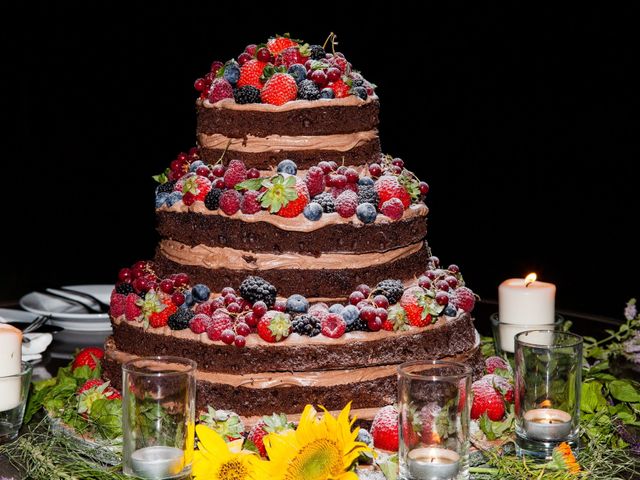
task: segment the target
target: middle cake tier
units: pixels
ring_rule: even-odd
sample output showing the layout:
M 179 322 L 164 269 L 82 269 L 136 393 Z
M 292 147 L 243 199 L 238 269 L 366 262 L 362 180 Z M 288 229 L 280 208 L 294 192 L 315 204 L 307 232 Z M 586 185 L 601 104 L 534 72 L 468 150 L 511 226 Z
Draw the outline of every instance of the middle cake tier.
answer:
M 408 283 L 421 274 L 430 254 L 425 241 L 427 208 L 422 202 L 409 207 L 400 220 L 392 222 L 381 214 L 374 223 L 364 224 L 354 217 L 345 220 L 336 213 L 325 214 L 320 221 L 310 222 L 303 217 L 287 218 L 272 215 L 266 212 L 250 215 L 239 213 L 229 216 L 219 211 L 209 211 L 202 204 L 165 206 L 157 210 L 158 230 L 162 238 L 156 252 L 155 263 L 162 274 L 180 271 L 187 273 L 196 281 L 209 285 L 216 292 L 228 285 L 236 285 L 249 275 L 259 275 L 277 288 L 281 295 L 301 294 L 314 299 L 342 298 L 360 283 L 375 283 L 388 278 L 395 278 Z

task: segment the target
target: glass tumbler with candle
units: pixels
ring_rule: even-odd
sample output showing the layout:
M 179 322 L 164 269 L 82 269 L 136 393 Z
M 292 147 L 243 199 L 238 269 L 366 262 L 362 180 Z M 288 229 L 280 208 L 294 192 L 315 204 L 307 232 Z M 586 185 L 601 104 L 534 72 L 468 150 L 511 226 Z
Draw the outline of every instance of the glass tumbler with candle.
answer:
M 17 436 L 22 425 L 30 384 L 32 372 L 32 368 L 29 363 L 18 361 L 18 370 L 14 373 L 2 372 L 2 366 L 0 366 L 0 444 L 14 440 Z
M 460 480 L 469 478 L 468 460 L 469 440 L 469 395 L 471 384 L 471 369 L 463 364 L 444 361 L 417 361 L 402 364 L 399 368 L 398 380 L 399 428 L 399 456 L 400 478 L 404 480 Z
M 574 448 L 578 447 L 578 439 L 582 362 L 582 337 L 571 333 L 551 330 L 531 330 L 522 332 L 515 337 L 515 392 L 516 442 L 518 453 L 546 458 L 550 458 L 554 447 L 565 441 Z
M 178 357 L 145 357 L 129 361 L 123 365 L 123 473 L 145 479 L 176 479 L 186 477 L 190 474 L 194 444 L 195 401 L 195 379 L 196 363 L 190 360 Z

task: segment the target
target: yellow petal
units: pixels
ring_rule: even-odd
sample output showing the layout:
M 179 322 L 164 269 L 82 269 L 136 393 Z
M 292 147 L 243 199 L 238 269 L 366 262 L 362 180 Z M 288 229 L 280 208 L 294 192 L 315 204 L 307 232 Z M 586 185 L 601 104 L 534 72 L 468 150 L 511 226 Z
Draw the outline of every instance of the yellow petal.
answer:
M 220 459 L 222 461 L 230 455 L 229 449 L 220 435 L 212 429 L 202 424 L 196 425 L 196 432 L 200 443 L 199 447 L 204 449 L 208 452 L 216 454 Z

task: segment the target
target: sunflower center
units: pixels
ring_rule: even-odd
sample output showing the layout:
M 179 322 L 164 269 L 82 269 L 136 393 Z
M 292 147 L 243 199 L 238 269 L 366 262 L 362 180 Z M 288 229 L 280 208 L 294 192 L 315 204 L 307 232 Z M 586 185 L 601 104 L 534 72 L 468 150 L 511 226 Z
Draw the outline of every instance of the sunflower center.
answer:
M 289 465 L 286 473 L 284 477 L 285 480 L 324 480 L 330 475 L 339 475 L 344 472 L 343 458 L 336 443 L 328 439 L 318 439 L 304 446 L 298 453 Z
M 226 462 L 221 465 L 218 471 L 216 478 L 220 480 L 243 480 L 248 478 L 248 471 L 245 465 L 241 461 L 237 459 L 233 459 Z

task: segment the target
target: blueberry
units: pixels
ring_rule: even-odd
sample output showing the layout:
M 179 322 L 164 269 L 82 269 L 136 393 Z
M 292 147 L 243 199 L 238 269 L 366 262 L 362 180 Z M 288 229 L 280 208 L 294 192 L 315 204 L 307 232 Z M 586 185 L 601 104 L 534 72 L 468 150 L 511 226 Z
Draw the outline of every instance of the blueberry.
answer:
M 311 221 L 317 221 L 321 218 L 323 213 L 323 209 L 320 204 L 315 202 L 311 202 L 304 207 L 303 213 L 306 218 Z
M 159 208 L 166 204 L 167 198 L 169 197 L 169 193 L 164 192 L 160 192 L 162 193 L 157 194 L 155 200 L 155 208 Z
M 338 314 L 342 312 L 344 308 L 344 306 L 340 304 L 334 304 L 329 308 L 329 312 L 332 313 L 338 313 Z
M 364 443 L 369 446 L 373 446 L 373 438 L 371 434 L 366 429 L 362 428 L 360 428 L 358 432 L 358 437 L 357 435 L 356 441 Z
M 443 314 L 450 317 L 454 317 L 457 316 L 457 312 L 456 308 L 451 305 L 452 304 L 448 304 L 443 311 Z
M 370 203 L 363 203 L 357 206 L 356 212 L 357 218 L 362 222 L 366 224 L 372 223 L 376 220 L 377 214 L 375 206 Z
M 299 83 L 307 78 L 307 70 L 303 65 L 299 64 L 293 64 L 288 68 L 287 73 L 291 75 L 297 83 Z
M 230 84 L 235 85 L 239 79 L 240 73 L 240 69 L 238 64 L 234 62 L 225 65 L 224 70 L 223 78 L 229 82 Z
M 200 160 L 196 160 L 190 164 L 189 169 L 190 172 L 194 172 L 201 166 L 205 166 L 205 163 Z
M 350 324 L 358 319 L 359 315 L 359 311 L 356 306 L 352 305 L 348 305 L 342 310 L 341 314 L 347 324 Z
M 298 294 L 293 294 L 287 299 L 286 304 L 286 309 L 291 312 L 296 313 L 306 313 L 309 307 L 309 303 L 307 299 L 303 296 Z
M 194 301 L 198 303 L 201 303 L 209 299 L 210 294 L 210 288 L 203 284 L 197 284 L 193 286 L 191 291 Z
M 331 99 L 335 98 L 335 92 L 330 88 L 325 88 L 320 91 L 320 98 L 323 99 Z
M 374 181 L 372 178 L 362 176 L 364 177 L 360 177 L 358 181 L 358 185 L 363 186 L 372 186 L 374 185 Z
M 171 193 L 170 193 L 166 199 L 166 205 L 170 207 L 174 205 L 174 204 L 182 199 L 182 194 L 179 192 L 175 191 Z
M 367 100 L 368 94 L 366 88 L 365 88 L 361 86 L 357 86 L 352 89 L 352 93 L 363 100 Z
M 183 305 L 187 307 L 188 308 L 194 305 L 195 301 L 191 291 L 187 290 L 184 293 L 185 299 Z
M 352 86 L 355 87 L 359 87 L 364 85 L 364 80 L 361 78 L 353 78 L 352 81 Z
M 296 175 L 297 173 L 297 165 L 291 160 L 285 159 L 280 162 L 277 167 L 277 172 L 280 173 L 285 173 L 291 175 Z

